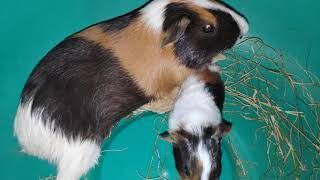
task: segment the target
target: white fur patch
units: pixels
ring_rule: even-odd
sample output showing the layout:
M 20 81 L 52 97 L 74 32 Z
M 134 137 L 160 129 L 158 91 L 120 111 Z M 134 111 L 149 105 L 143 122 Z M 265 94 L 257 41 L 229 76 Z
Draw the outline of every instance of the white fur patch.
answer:
M 148 27 L 157 32 L 160 32 L 162 29 L 162 27 L 164 20 L 165 17 L 164 12 L 166 8 L 166 6 L 171 2 L 168 0 L 155 0 L 149 4 L 140 11 L 142 14 L 142 19 L 146 24 Z
M 170 115 L 169 126 L 170 129 L 175 130 L 182 128 L 187 131 L 191 133 L 195 133 L 200 134 L 202 133 L 202 127 L 214 126 L 218 125 L 221 121 L 221 113 L 216 105 L 212 96 L 205 88 L 205 82 L 200 81 L 196 76 L 192 75 L 187 78 L 182 85 L 181 90 L 172 112 Z
M 249 28 L 248 23 L 245 18 L 240 15 L 236 12 L 223 5 L 216 1 L 200 0 L 192 0 L 193 3 L 201 7 L 202 7 L 215 10 L 219 10 L 227 13 L 231 15 L 235 20 L 240 28 L 241 34 L 241 36 L 246 34 L 248 32 Z
M 198 149 L 197 154 L 198 158 L 202 163 L 202 167 L 201 180 L 208 180 L 210 175 L 211 167 L 211 159 L 208 150 L 202 141 L 201 141 L 198 146 Z
M 91 168 L 97 164 L 100 153 L 100 148 L 98 144 L 91 140 L 83 140 L 80 138 L 72 139 L 68 139 L 60 132 L 58 130 L 54 131 L 54 123 L 44 124 L 41 118 L 42 109 L 32 113 L 31 112 L 32 101 L 29 102 L 24 104 L 20 104 L 17 111 L 14 124 L 14 132 L 25 153 L 45 159 L 57 165 L 58 171 L 57 180 L 77 180 Z

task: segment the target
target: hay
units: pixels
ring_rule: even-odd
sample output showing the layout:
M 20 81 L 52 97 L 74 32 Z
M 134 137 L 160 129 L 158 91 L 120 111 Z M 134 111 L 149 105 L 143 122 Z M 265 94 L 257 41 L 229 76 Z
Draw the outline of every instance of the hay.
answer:
M 137 172 L 138 177 L 139 177 L 144 180 L 156 180 L 154 179 L 161 180 L 166 180 L 170 179 L 167 176 L 166 169 L 165 165 L 168 158 L 169 153 L 172 153 L 172 148 L 171 148 L 168 143 L 166 147 L 166 152 L 161 154 L 158 148 L 159 144 L 158 143 L 163 140 L 161 140 L 159 134 L 163 131 L 163 127 L 167 124 L 167 120 L 168 114 L 166 113 L 167 114 L 162 114 L 156 115 L 155 119 L 154 120 L 154 131 L 155 131 L 157 135 L 154 140 L 153 143 L 153 150 L 149 163 L 147 170 L 146 175 L 138 171 Z
M 319 98 L 315 96 L 320 92 L 320 82 L 318 78 L 295 61 L 285 58 L 282 52 L 277 50 L 266 44 L 260 38 L 250 37 L 241 42 L 227 54 L 228 60 L 224 66 L 223 79 L 225 80 L 227 97 L 226 106 L 231 110 L 224 112 L 226 113 L 239 115 L 247 120 L 258 121 L 262 127 L 258 131 L 263 133 L 266 137 L 267 150 L 266 154 L 268 158 L 270 166 L 266 173 L 271 173 L 275 176 L 293 175 L 297 177 L 307 171 L 319 170 L 319 162 L 318 157 L 320 150 L 320 128 L 319 115 L 320 111 Z M 314 161 L 314 164 L 307 162 Z
M 56 178 L 56 176 L 55 176 L 49 175 L 51 176 L 44 177 L 40 177 L 39 180 L 55 180 Z

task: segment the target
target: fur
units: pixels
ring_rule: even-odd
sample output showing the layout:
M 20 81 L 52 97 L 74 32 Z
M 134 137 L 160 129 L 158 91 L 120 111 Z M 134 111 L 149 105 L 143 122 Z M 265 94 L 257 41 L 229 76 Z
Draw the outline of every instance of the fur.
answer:
M 166 7 L 170 2 L 170 0 L 157 0 L 153 1 L 140 11 L 142 15 L 142 21 L 144 21 L 146 23 L 147 27 L 151 29 L 156 32 L 161 32 L 163 23 L 164 21 L 164 12 L 166 8 Z
M 246 34 L 249 30 L 247 19 L 242 15 L 229 6 L 224 3 L 220 1 L 206 0 L 192 0 L 194 4 L 198 5 L 198 6 L 215 10 L 219 10 L 227 13 L 231 15 L 236 21 L 240 28 L 241 32 L 241 36 Z
M 169 117 L 169 130 L 161 134 L 161 137 L 169 142 L 173 143 L 173 149 L 176 167 L 180 175 L 181 179 L 202 179 L 200 180 L 216 179 L 220 176 L 221 170 L 221 157 L 222 155 L 220 142 L 223 136 L 230 131 L 232 124 L 222 119 L 222 112 L 224 100 L 224 86 L 218 74 L 206 71 L 205 71 L 200 74 L 189 76 L 183 83 L 180 92 L 174 105 L 173 110 Z
M 85 139 L 79 137 L 71 138 L 67 138 L 65 134 L 60 129 L 56 127 L 54 121 L 48 121 L 45 124 L 41 118 L 44 109 L 40 109 L 32 110 L 32 104 L 33 100 L 19 105 L 15 119 L 14 130 L 19 142 L 22 146 L 22 151 L 28 154 L 40 157 L 42 159 L 47 159 L 52 163 L 57 165 L 58 169 L 58 173 L 57 180 L 77 180 L 91 168 L 97 164 L 100 153 L 100 148 L 98 143 L 93 140 Z
M 198 146 L 197 153 L 198 158 L 201 162 L 202 166 L 201 180 L 208 180 L 209 178 L 212 164 L 211 163 L 212 158 L 210 156 L 208 152 L 210 152 L 201 140 Z
M 209 93 L 205 86 L 205 83 L 201 81 L 195 76 L 191 75 L 183 84 L 179 95 L 174 107 L 173 111 L 170 116 L 169 127 L 170 129 L 175 130 L 182 128 L 189 132 L 194 134 L 201 135 L 203 127 L 216 126 L 221 122 L 221 113 L 219 109 L 216 105 L 214 101 L 214 97 Z

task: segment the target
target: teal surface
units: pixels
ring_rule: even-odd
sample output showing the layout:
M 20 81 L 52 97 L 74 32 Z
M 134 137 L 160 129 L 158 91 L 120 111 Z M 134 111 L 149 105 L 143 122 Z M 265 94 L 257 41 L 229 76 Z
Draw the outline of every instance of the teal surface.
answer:
M 55 174 L 54 167 L 43 161 L 33 157 L 27 156 L 19 152 L 19 147 L 14 137 L 12 128 L 14 115 L 17 107 L 20 93 L 26 80 L 32 69 L 41 58 L 55 45 L 65 37 L 91 24 L 120 15 L 133 9 L 144 3 L 144 0 L 124 0 L 120 1 L 112 0 L 57 0 L 53 1 L 39 0 L 2 0 L 0 4 L 0 121 L 0 179 L 6 180 L 25 179 L 36 179 Z M 286 55 L 296 59 L 310 70 L 319 75 L 320 62 L 317 54 L 320 50 L 318 43 L 320 39 L 320 2 L 314 0 L 304 1 L 274 1 L 262 0 L 258 1 L 238 0 L 229 0 L 230 4 L 246 15 L 249 20 L 251 29 L 249 35 L 262 37 L 269 44 L 284 51 Z M 104 152 L 99 165 L 89 173 L 88 179 L 141 179 L 140 175 L 144 176 L 155 177 L 161 174 L 165 175 L 169 179 L 176 179 L 170 146 L 160 140 L 157 145 L 161 158 L 161 163 L 158 162 L 154 147 L 154 141 L 157 136 L 157 130 L 163 125 L 161 116 L 151 113 L 147 113 L 130 120 L 125 120 L 114 130 L 111 138 L 106 141 L 103 147 Z M 240 158 L 253 164 L 248 168 L 248 179 L 257 179 L 263 174 L 268 166 L 266 157 L 263 137 L 255 137 L 255 130 L 260 125 L 235 117 L 227 117 L 233 122 L 234 126 L 229 138 L 232 142 L 232 146 L 225 140 L 223 147 L 223 168 L 222 179 L 238 179 L 235 170 L 235 163 L 232 158 L 231 149 L 235 148 Z

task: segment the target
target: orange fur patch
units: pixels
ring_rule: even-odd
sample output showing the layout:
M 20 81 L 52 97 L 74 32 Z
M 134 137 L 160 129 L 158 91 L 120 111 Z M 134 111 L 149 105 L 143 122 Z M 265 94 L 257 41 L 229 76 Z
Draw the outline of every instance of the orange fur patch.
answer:
M 134 79 L 139 86 L 144 90 L 147 95 L 157 98 L 165 96 L 173 90 L 176 86 L 180 86 L 182 82 L 192 71 L 181 64 L 180 65 L 173 52 L 173 48 L 170 46 L 166 46 L 162 50 L 161 45 L 161 39 L 162 35 L 155 34 L 139 21 L 131 23 L 129 27 L 120 32 L 111 35 L 114 43 L 112 45 L 114 51 L 119 60 L 122 65 Z
M 143 109 L 158 113 L 164 113 L 168 112 L 172 110 L 180 90 L 180 86 L 177 86 L 171 93 L 165 96 L 165 97 L 151 102 L 142 107 Z M 197 72 L 196 74 L 199 79 L 207 83 L 213 84 L 222 83 L 224 82 L 221 79 L 219 74 L 217 73 L 212 72 L 208 70 L 203 70 L 205 71 Z
M 180 175 L 180 180 L 199 180 L 201 179 L 202 167 L 202 162 L 199 160 L 197 160 L 196 165 L 193 170 L 191 176 L 192 177 L 189 177 L 181 176 L 182 174 L 182 172 L 179 173 Z
M 191 10 L 195 12 L 199 15 L 202 20 L 208 24 L 216 26 L 217 24 L 217 20 L 215 16 L 207 10 L 201 7 L 196 6 L 192 6 L 191 9 Z
M 115 55 L 115 56 L 119 58 L 119 62 L 132 78 L 144 92 L 148 96 L 156 98 L 161 98 L 168 95 L 188 77 L 192 72 L 194 71 L 180 64 L 173 52 L 173 45 L 168 45 L 161 49 L 161 38 L 164 35 L 155 34 L 150 30 L 140 21 L 136 20 L 123 30 L 109 33 L 105 32 L 97 25 L 89 28 L 73 36 L 76 37 L 81 37 L 96 43 L 107 49 L 111 49 Z
M 221 83 L 222 81 L 219 74 L 214 72 L 209 71 L 211 70 L 206 69 L 206 70 L 199 72 L 196 73 L 197 77 L 201 80 L 207 83 L 214 84 Z
M 197 6 L 193 3 L 188 0 L 172 0 L 172 2 L 185 4 L 188 7 L 194 12 L 196 12 L 202 20 L 208 24 L 217 25 L 217 20 L 215 16 L 207 10 L 205 8 Z

